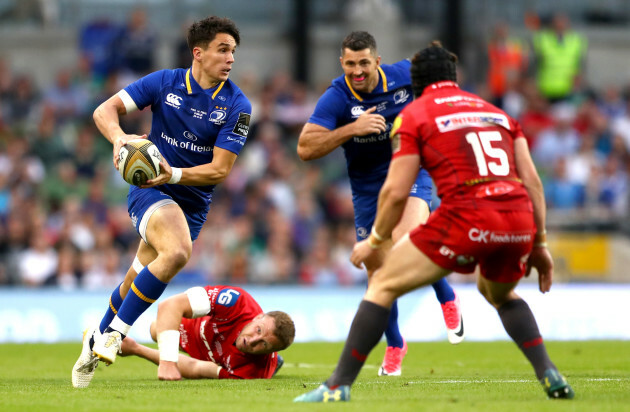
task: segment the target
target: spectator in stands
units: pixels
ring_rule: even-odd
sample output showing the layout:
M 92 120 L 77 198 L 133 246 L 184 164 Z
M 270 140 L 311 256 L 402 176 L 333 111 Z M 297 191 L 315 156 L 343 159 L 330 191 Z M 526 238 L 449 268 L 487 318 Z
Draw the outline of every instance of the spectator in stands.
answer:
M 576 153 L 566 156 L 566 173 L 567 183 L 574 184 L 580 187 L 580 191 L 584 192 L 584 206 L 591 206 L 597 203 L 597 195 L 596 191 L 597 179 L 600 174 L 605 161 L 605 156 L 596 149 L 596 136 L 590 132 L 582 135 L 579 149 Z
M 615 216 L 627 216 L 628 210 L 628 194 L 629 178 L 627 168 L 624 168 L 621 157 L 613 153 L 609 156 L 604 165 L 603 172 L 598 182 L 599 194 L 599 202 Z
M 549 109 L 549 104 L 546 99 L 542 96 L 533 82 L 526 82 L 523 95 L 525 99 L 525 107 L 518 118 L 529 145 L 531 149 L 536 145 L 540 132 L 553 126 L 554 122 Z
M 23 74 L 16 77 L 11 92 L 5 96 L 6 110 L 4 113 L 5 117 L 10 120 L 13 124 L 14 129 L 21 130 L 29 130 L 30 123 L 34 121 L 35 114 L 40 105 L 41 99 L 35 85 L 32 77 Z
M 119 60 L 116 48 L 116 44 L 121 29 L 120 25 L 104 18 L 99 18 L 88 22 L 79 30 L 79 53 L 90 62 L 91 70 L 97 80 L 102 81 L 115 71 L 119 64 Z
M 561 156 L 554 160 L 552 174 L 545 179 L 544 184 L 545 198 L 547 203 L 551 208 L 573 210 L 580 208 L 584 205 L 584 200 L 585 194 L 583 186 L 571 180 L 568 175 L 567 170 L 567 163 L 566 158 Z
M 550 27 L 536 31 L 533 36 L 533 67 L 538 86 L 543 96 L 553 103 L 571 98 L 573 94 L 583 86 L 587 41 L 583 35 L 571 29 L 569 17 L 563 13 L 557 13 L 553 15 Z
M 30 245 L 22 254 L 19 261 L 19 274 L 21 285 L 32 287 L 55 284 L 55 275 L 58 263 L 58 256 L 47 237 L 43 231 L 34 231 L 30 237 Z
M 62 69 L 57 73 L 55 83 L 44 90 L 44 102 L 52 106 L 58 123 L 62 123 L 76 119 L 86 114 L 90 106 L 90 98 L 89 91 L 77 86 L 72 83 L 73 74 L 71 69 Z
M 526 72 L 528 60 L 527 52 L 527 48 L 520 40 L 509 35 L 509 27 L 506 22 L 500 21 L 494 26 L 492 34 L 487 46 L 488 60 L 487 82 L 492 98 L 492 103 L 505 110 L 504 99 L 506 93 L 513 92 L 521 81 Z
M 148 24 L 147 11 L 143 8 L 136 8 L 131 14 L 126 24 L 121 31 L 117 40 L 117 53 L 120 53 L 121 64 L 119 69 L 127 73 L 136 79 L 141 77 L 153 71 L 155 64 L 155 52 L 157 48 L 157 36 Z M 189 50 L 188 57 L 189 67 L 191 58 Z
M 554 126 L 541 132 L 535 145 L 532 152 L 533 157 L 539 169 L 548 171 L 553 168 L 557 159 L 571 154 L 577 152 L 580 144 L 580 136 L 573 126 L 575 118 L 575 108 L 568 103 L 563 103 L 555 106 L 552 111 L 554 122 Z
M 623 141 L 628 151 L 630 151 L 630 98 L 626 103 L 626 108 L 623 115 L 614 119 L 611 123 L 611 130 L 614 135 L 620 137 Z
M 126 274 L 121 270 L 120 251 L 114 247 L 110 246 L 103 249 L 97 249 L 82 254 L 82 265 L 84 272 L 81 281 L 83 287 L 87 289 L 95 289 L 110 290 L 119 285 L 123 280 Z

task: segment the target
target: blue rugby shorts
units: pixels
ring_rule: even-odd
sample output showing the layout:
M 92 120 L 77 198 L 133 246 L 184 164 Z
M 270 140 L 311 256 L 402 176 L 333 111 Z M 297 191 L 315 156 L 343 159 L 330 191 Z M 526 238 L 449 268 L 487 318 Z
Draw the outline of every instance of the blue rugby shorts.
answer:
M 374 193 L 353 193 L 353 201 L 355 220 L 356 240 L 360 241 L 368 237 L 376 217 L 378 197 L 378 192 Z M 427 171 L 421 168 L 409 194 L 410 197 L 416 197 L 424 200 L 431 209 L 432 191 L 432 181 Z
M 155 211 L 161 207 L 170 204 L 178 204 L 171 196 L 164 193 L 157 188 L 140 188 L 135 186 L 131 186 L 127 196 L 128 212 L 135 230 L 139 233 L 143 240 L 148 243 L 146 236 L 146 229 L 150 218 Z M 207 217 L 207 211 L 192 211 L 181 208 L 184 214 L 188 225 L 192 241 L 195 241 Z

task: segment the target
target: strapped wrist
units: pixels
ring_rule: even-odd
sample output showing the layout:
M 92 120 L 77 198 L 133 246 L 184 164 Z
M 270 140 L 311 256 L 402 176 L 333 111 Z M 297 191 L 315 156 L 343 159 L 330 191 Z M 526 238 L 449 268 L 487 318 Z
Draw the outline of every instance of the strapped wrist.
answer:
M 546 235 L 547 233 L 546 229 L 537 232 L 534 237 L 534 242 L 533 247 L 540 248 L 547 248 L 548 246 Z
M 370 234 L 367 239 L 367 242 L 371 249 L 377 249 L 381 247 L 382 241 L 380 241 L 372 234 Z
M 181 180 L 182 174 L 182 168 L 172 167 L 172 175 L 169 181 L 168 180 L 168 184 L 176 184 Z
M 377 233 L 375 227 L 375 225 L 373 225 L 371 229 L 371 234 L 377 241 L 382 242 L 384 241 L 384 238 Z
M 159 359 L 162 361 L 178 362 L 179 352 L 179 348 L 180 332 L 177 330 L 166 330 L 161 332 L 158 336 Z

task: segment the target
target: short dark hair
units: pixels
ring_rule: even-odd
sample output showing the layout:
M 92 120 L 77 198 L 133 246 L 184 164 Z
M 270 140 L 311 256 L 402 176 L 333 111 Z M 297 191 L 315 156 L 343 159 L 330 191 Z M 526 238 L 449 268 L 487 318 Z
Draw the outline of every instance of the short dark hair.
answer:
M 201 47 L 205 49 L 209 43 L 213 41 L 215 37 L 218 33 L 225 33 L 231 35 L 234 39 L 237 46 L 240 44 L 240 33 L 236 25 L 231 19 L 214 16 L 209 16 L 209 17 L 194 23 L 188 28 L 187 41 L 189 49 L 192 53 L 194 47 Z
M 438 40 L 433 40 L 427 48 L 421 50 L 413 56 L 410 69 L 411 75 L 413 92 L 416 97 L 420 96 L 426 87 L 433 83 L 441 81 L 457 81 L 456 68 L 458 59 L 456 55 L 444 48 Z
M 281 348 L 276 348 L 277 351 L 283 350 L 292 344 L 295 336 L 295 327 L 294 323 L 291 318 L 287 313 L 280 311 L 272 311 L 264 314 L 273 318 L 275 322 L 274 336 L 279 340 Z
M 372 54 L 376 55 L 377 51 L 377 47 L 376 42 L 373 36 L 369 33 L 365 31 L 354 31 L 345 37 L 342 43 L 341 54 L 343 55 L 345 49 L 347 48 L 353 51 L 359 51 L 364 49 L 369 48 Z

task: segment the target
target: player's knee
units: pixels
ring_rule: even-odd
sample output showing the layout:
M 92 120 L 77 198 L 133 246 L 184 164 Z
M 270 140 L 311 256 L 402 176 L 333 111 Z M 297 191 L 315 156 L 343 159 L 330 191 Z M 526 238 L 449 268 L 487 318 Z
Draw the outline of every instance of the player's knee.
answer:
M 498 309 L 502 305 L 510 299 L 510 295 L 505 293 L 502 291 L 493 291 L 492 288 L 478 284 L 478 290 L 487 301 L 489 304 Z
M 400 294 L 396 284 L 381 276 L 376 276 L 371 279 L 365 297 L 369 300 L 384 306 L 389 306 L 397 299 Z
M 192 248 L 189 248 L 184 245 L 180 245 L 179 247 L 174 247 L 165 252 L 164 257 L 169 266 L 172 266 L 173 270 L 177 271 L 184 267 L 190 258 L 192 250 Z

